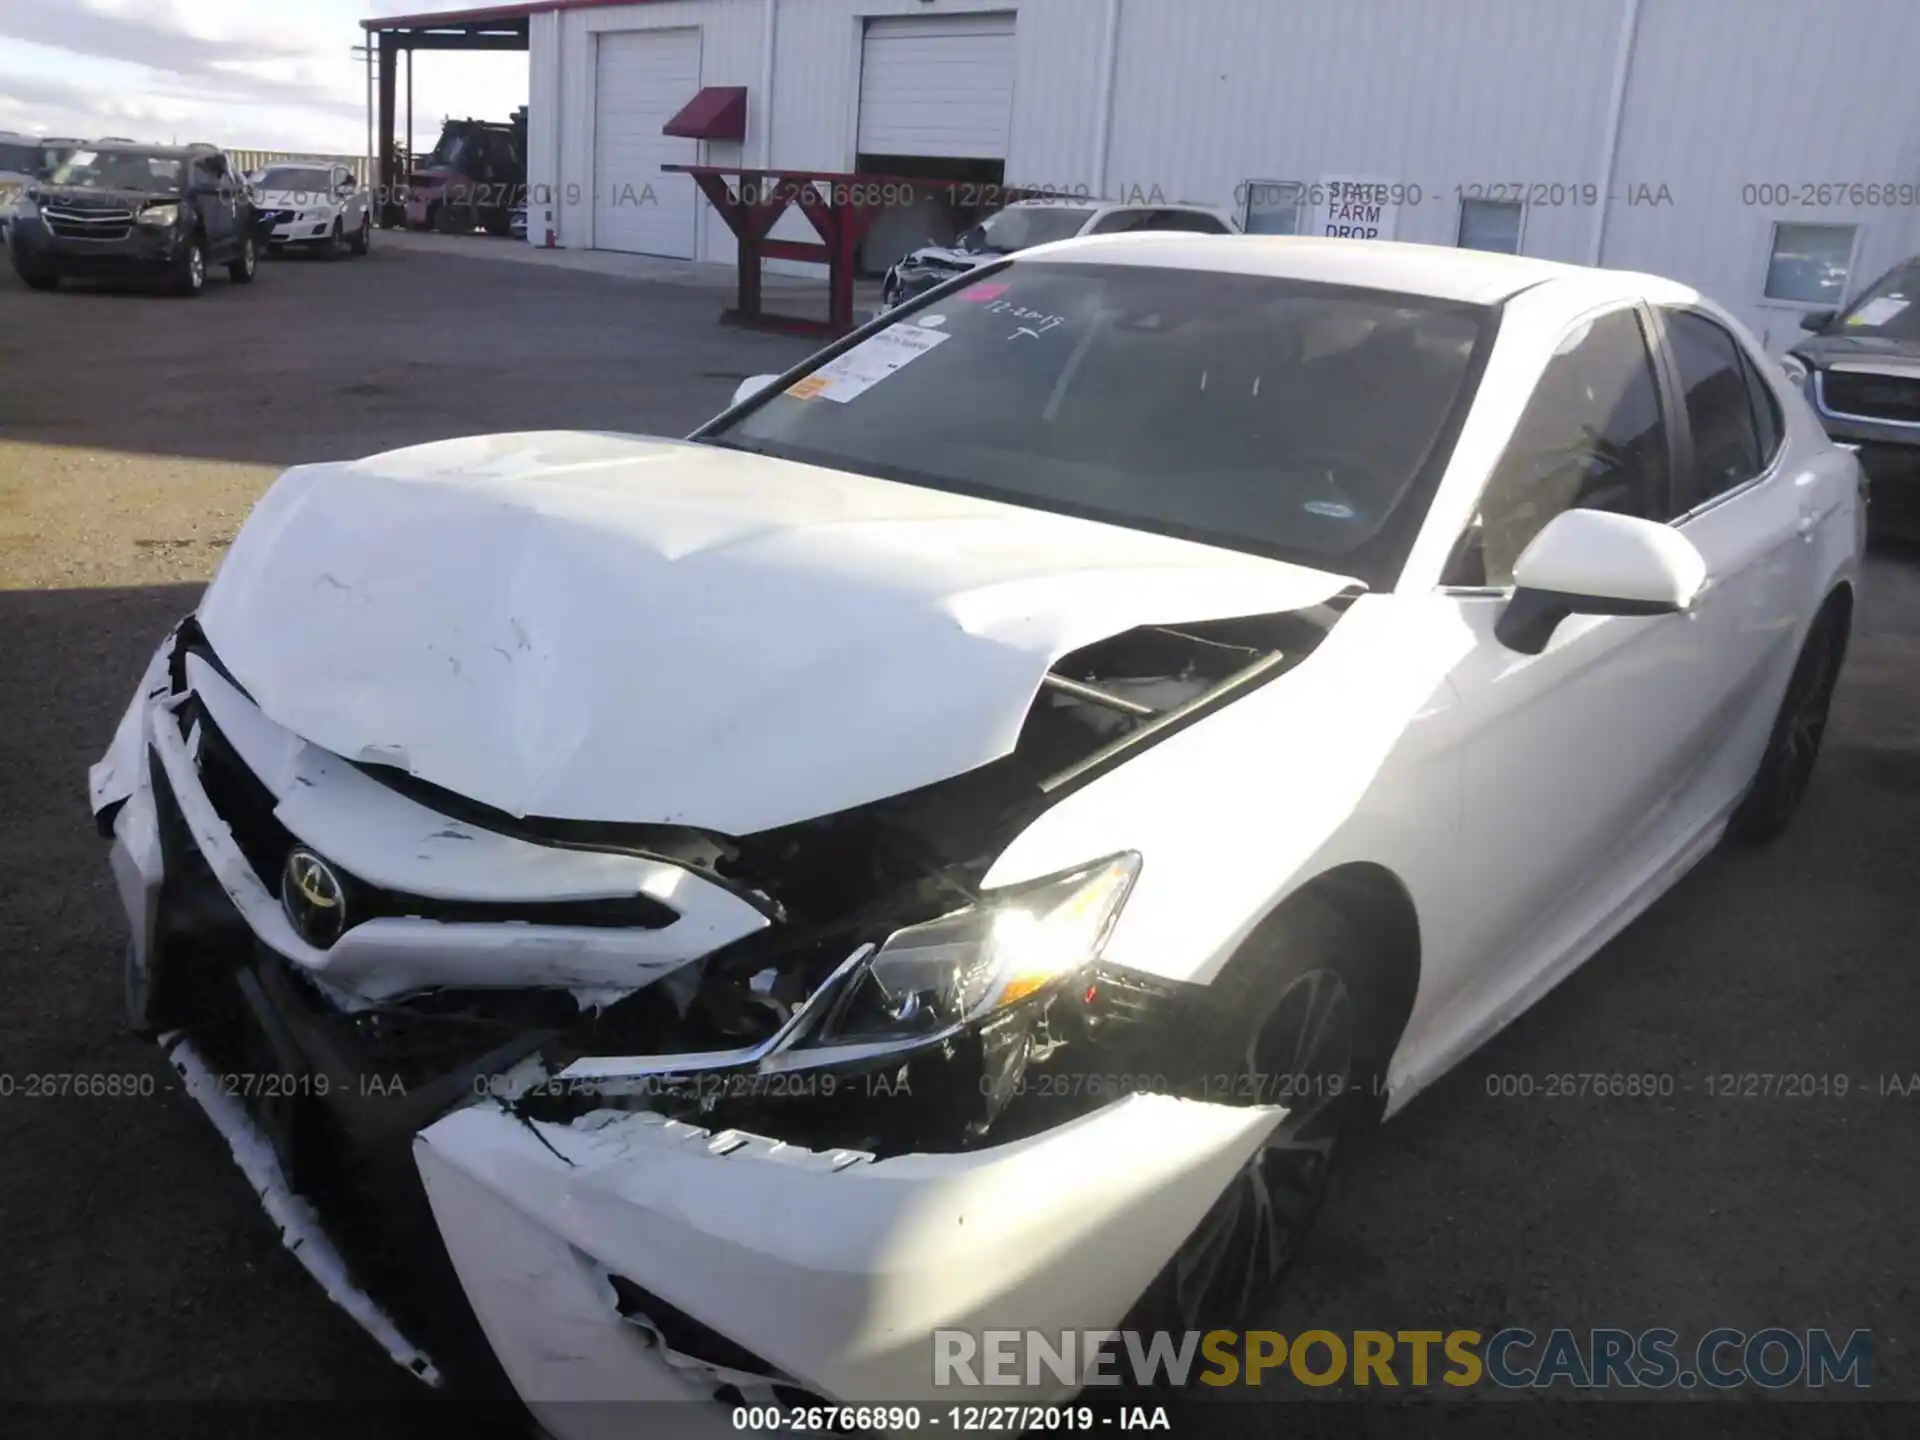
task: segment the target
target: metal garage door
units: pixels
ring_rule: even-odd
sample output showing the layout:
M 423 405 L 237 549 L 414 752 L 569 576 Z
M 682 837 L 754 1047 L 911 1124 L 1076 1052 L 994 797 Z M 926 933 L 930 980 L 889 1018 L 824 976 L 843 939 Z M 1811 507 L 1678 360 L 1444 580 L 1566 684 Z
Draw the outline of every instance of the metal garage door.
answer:
M 660 173 L 662 163 L 697 163 L 697 141 L 662 135 L 662 128 L 699 90 L 700 34 L 697 30 L 606 32 L 598 37 L 595 77 L 593 240 L 595 248 L 691 259 L 695 252 L 695 188 L 689 176 Z
M 1015 22 L 1012 13 L 930 18 L 877 19 L 867 22 L 863 49 L 857 151 L 871 155 L 1003 159 L 1007 157 L 1015 66 Z

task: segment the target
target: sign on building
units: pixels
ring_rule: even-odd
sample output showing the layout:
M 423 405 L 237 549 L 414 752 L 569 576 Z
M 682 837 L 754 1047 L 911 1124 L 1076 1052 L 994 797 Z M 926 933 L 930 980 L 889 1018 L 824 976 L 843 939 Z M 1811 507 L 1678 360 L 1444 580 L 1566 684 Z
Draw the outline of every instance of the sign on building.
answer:
M 1339 176 L 1324 178 L 1319 187 L 1319 202 L 1314 233 L 1332 237 L 1376 239 L 1394 239 L 1401 188 L 1391 182 L 1373 177 Z

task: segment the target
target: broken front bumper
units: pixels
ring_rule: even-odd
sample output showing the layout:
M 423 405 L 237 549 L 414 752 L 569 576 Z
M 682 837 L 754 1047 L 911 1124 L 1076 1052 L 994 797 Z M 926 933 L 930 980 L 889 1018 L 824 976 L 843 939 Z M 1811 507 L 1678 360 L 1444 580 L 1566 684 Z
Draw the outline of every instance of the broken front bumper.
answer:
M 515 1394 L 562 1440 L 631 1430 L 632 1415 L 580 1403 L 816 1396 L 845 1403 L 963 1398 L 935 1385 L 933 1330 L 1104 1328 L 1116 1324 L 1271 1127 L 1277 1112 L 1136 1094 L 1031 1137 L 962 1153 L 895 1155 L 812 1149 L 738 1131 L 711 1132 L 636 1109 L 599 1109 L 567 1124 L 509 1114 L 491 1082 L 529 1054 L 538 1037 L 393 1029 L 394 1007 L 353 1008 L 413 973 L 450 985 L 462 966 L 502 982 L 505 955 L 567 956 L 560 985 L 607 986 L 621 963 L 645 981 L 665 972 L 667 939 L 710 949 L 748 924 L 726 893 L 700 883 L 667 892 L 683 921 L 637 936 L 548 933 L 565 927 L 367 920 L 376 940 L 345 965 L 346 937 L 317 952 L 295 935 L 237 831 L 202 781 L 221 745 L 243 753 L 301 839 L 364 871 L 435 853 L 390 791 L 364 792 L 250 709 L 235 686 L 169 642 L 155 658 L 108 754 L 90 775 L 95 812 L 112 817 L 112 865 L 131 931 L 129 974 L 164 980 L 182 1032 L 162 1038 L 189 1091 L 217 1123 L 290 1247 L 333 1297 L 416 1375 Z M 460 872 L 488 843 L 474 838 L 439 872 L 442 885 L 498 883 L 499 870 Z M 1049 1371 L 1042 1386 L 997 1388 L 987 1399 L 1059 1399 L 1063 1390 Z M 187 694 L 199 704 L 199 747 L 178 717 Z M 343 816 L 360 804 L 378 808 L 380 823 L 347 824 Z M 524 879 L 539 857 L 494 856 Z

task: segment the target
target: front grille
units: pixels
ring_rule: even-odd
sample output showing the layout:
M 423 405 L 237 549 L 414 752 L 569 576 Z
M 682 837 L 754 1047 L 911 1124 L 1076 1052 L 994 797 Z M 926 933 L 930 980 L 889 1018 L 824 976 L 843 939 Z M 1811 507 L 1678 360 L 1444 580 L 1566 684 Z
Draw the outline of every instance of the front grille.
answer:
M 42 205 L 40 214 L 54 236 L 66 239 L 105 241 L 124 240 L 130 233 L 134 214 L 129 210 L 77 210 Z
M 1818 378 L 1818 394 L 1822 409 L 1832 415 L 1900 424 L 1920 424 L 1920 376 L 1897 376 L 1855 371 L 1823 371 Z
M 448 923 L 537 923 L 569 926 L 662 929 L 678 920 L 678 911 L 644 893 L 598 899 L 539 902 L 509 902 L 433 899 L 385 889 L 345 875 L 349 914 L 362 918 L 413 917 Z M 267 889 L 278 895 L 287 855 L 298 840 L 276 817 L 277 799 L 248 767 L 196 699 L 178 711 L 183 736 L 198 726 L 200 780 L 210 803 L 232 831 L 235 842 Z

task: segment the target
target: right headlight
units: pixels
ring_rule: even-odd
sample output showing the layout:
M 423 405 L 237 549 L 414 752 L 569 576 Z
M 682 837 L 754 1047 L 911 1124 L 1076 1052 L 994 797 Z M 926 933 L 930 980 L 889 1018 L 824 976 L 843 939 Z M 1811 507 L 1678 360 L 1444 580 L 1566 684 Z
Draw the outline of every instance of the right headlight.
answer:
M 1129 851 L 1047 878 L 989 893 L 973 906 L 896 931 L 881 945 L 810 1038 L 809 1046 L 928 1042 L 957 1031 L 1053 987 L 1096 962 L 1139 873 L 1141 857 Z

